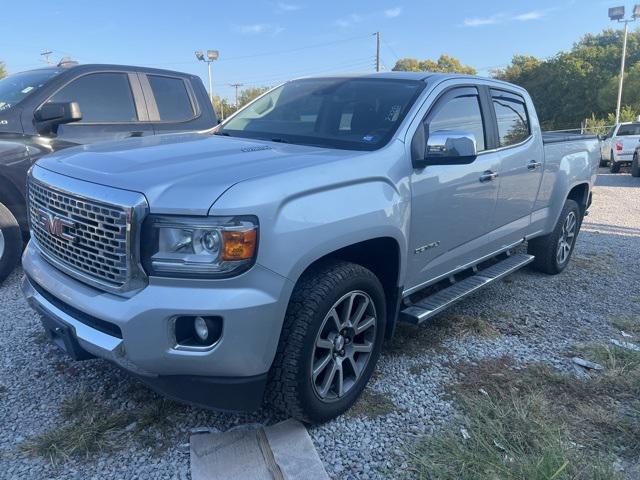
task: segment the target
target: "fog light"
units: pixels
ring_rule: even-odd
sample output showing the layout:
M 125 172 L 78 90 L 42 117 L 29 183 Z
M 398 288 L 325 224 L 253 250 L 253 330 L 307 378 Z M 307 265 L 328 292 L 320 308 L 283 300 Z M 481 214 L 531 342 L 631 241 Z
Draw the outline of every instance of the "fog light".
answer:
M 223 323 L 223 319 L 218 316 L 179 316 L 172 320 L 171 324 L 175 341 L 175 348 L 197 349 L 208 348 L 212 346 L 219 341 L 222 335 Z
M 209 331 L 207 323 L 203 317 L 199 316 L 195 318 L 194 325 L 195 330 L 196 334 L 201 341 L 204 342 L 206 341 L 209 335 Z

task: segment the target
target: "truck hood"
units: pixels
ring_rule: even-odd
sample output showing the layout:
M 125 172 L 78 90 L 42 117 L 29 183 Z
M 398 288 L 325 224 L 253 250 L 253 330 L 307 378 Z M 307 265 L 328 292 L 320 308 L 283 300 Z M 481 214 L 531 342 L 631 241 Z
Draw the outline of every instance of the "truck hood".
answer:
M 251 140 L 207 134 L 167 134 L 75 147 L 44 157 L 37 162 L 38 166 L 66 176 L 111 187 L 142 193 L 147 199 L 153 213 L 206 215 L 214 202 L 229 188 L 237 183 L 248 179 L 333 161 L 364 153 L 358 152 Z

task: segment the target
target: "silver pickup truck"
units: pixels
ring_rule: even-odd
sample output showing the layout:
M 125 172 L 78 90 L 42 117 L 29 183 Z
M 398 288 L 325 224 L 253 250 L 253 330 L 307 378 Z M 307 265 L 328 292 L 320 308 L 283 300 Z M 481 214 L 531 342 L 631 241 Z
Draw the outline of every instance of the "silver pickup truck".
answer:
M 215 135 L 175 134 L 78 147 L 42 158 L 30 171 L 28 193 L 31 240 L 23 256 L 25 294 L 53 340 L 77 359 L 100 357 L 113 362 L 164 394 L 187 402 L 225 410 L 256 410 L 264 401 L 306 422 L 321 422 L 341 414 L 356 401 L 373 372 L 385 340 L 392 336 L 397 322 L 424 323 L 455 302 L 528 264 L 548 274 L 558 274 L 567 266 L 591 198 L 599 157 L 597 138 L 576 136 L 543 136 L 529 94 L 517 86 L 493 80 L 449 74 L 387 73 L 379 74 L 301 79 L 285 83 L 260 97 L 222 124 Z

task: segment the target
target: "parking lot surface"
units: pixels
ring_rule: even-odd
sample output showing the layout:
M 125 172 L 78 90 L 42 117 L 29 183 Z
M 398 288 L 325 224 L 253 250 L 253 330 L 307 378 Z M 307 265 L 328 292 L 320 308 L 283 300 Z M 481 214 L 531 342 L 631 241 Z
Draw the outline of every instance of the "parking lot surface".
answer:
M 563 274 L 551 277 L 525 269 L 462 302 L 439 318 L 435 326 L 399 326 L 396 338 L 387 344 L 373 379 L 359 403 L 346 414 L 326 424 L 310 428 L 311 435 L 331 478 L 389 478 L 406 468 L 406 445 L 423 435 L 435 434 L 451 422 L 458 410 L 444 391 L 455 375 L 452 364 L 508 355 L 521 364 L 542 361 L 569 372 L 571 364 L 569 352 L 577 344 L 596 341 L 608 342 L 618 332 L 611 322 L 621 318 L 640 318 L 640 180 L 627 174 L 612 175 L 602 169 L 595 188 L 593 205 L 581 231 L 571 264 Z M 267 408 L 250 415 L 222 414 L 165 401 L 106 361 L 96 360 L 74 363 L 45 339 L 38 318 L 22 298 L 19 286 L 22 273 L 18 268 L 0 289 L 0 478 L 138 478 L 189 478 L 189 435 L 193 428 L 206 427 L 223 431 L 238 425 L 275 422 L 281 418 Z M 70 452 L 66 447 L 84 434 L 89 447 Z

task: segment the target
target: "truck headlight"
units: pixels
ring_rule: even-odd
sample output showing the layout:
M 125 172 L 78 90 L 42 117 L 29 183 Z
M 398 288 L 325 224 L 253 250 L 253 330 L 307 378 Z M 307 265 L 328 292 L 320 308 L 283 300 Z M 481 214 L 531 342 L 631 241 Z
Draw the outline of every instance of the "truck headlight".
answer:
M 256 218 L 251 216 L 235 217 L 189 217 L 152 215 L 145 220 L 141 249 L 142 262 L 148 274 L 152 276 L 187 277 L 219 278 L 236 275 L 250 268 L 256 258 L 258 235 L 258 223 Z

